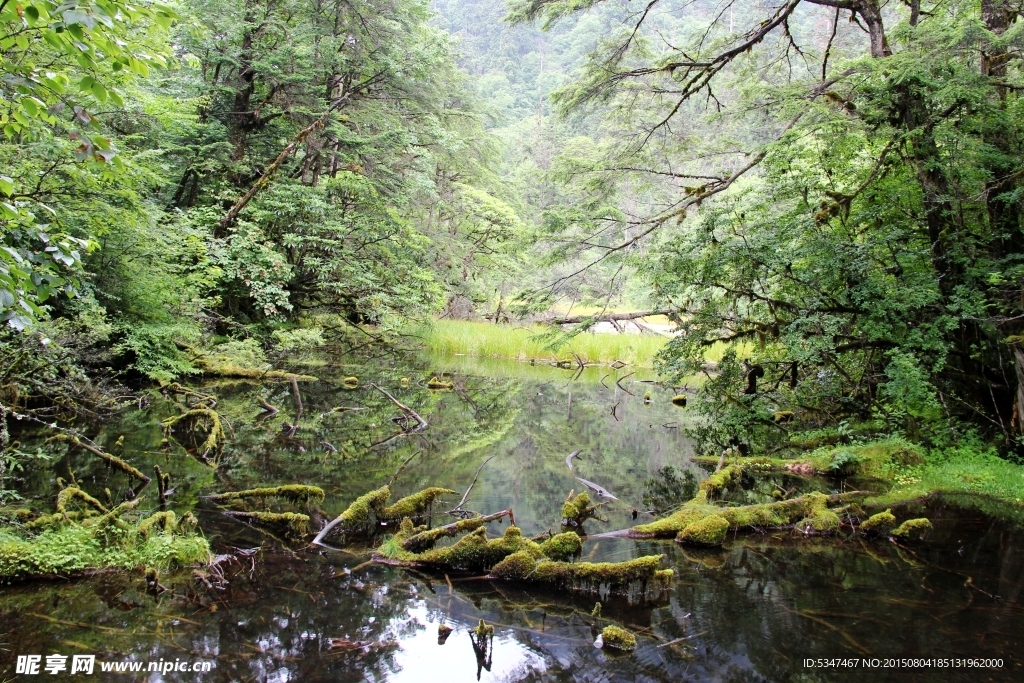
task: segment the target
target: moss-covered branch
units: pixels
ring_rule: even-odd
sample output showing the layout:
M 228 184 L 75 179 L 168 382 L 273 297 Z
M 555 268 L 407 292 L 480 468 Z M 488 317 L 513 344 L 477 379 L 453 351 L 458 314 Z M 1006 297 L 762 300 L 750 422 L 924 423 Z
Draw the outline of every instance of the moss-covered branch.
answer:
M 313 486 L 293 484 L 273 487 L 268 487 L 216 494 L 205 496 L 206 499 L 216 503 L 226 503 L 251 499 L 283 498 L 294 504 L 317 504 L 323 502 L 325 495 L 323 489 Z

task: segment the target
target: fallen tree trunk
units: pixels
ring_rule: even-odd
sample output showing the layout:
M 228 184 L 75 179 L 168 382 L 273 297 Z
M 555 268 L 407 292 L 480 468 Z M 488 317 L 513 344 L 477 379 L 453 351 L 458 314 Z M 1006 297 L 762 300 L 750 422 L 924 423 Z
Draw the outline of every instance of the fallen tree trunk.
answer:
M 616 313 L 597 315 L 586 315 L 559 317 L 539 320 L 538 322 L 555 325 L 568 324 L 578 324 L 586 322 L 613 322 L 636 319 L 660 315 L 670 316 L 679 312 L 675 309 L 654 309 L 652 310 L 622 313 Z

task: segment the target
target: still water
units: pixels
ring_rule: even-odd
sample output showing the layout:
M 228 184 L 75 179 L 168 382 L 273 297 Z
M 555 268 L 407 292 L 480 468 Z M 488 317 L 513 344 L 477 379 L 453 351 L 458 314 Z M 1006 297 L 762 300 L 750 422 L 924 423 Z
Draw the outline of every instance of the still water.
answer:
M 165 445 L 158 420 L 183 410 L 174 397 L 157 394 L 95 437 L 109 449 L 124 435 L 124 456 L 146 472 L 158 465 L 173 474 L 173 510 L 194 511 L 215 552 L 235 556 L 221 564 L 225 579 L 208 588 L 184 570 L 160 578 L 169 589 L 157 598 L 147 593 L 143 574 L 105 574 L 73 581 L 34 582 L 0 589 L 0 677 L 29 681 L 59 675 L 14 676 L 17 654 L 94 654 L 103 661 L 213 662 L 210 673 L 94 673 L 101 680 L 304 681 L 595 681 L 1024 681 L 1024 532 L 1018 524 L 980 513 L 976 501 L 930 501 L 926 509 L 897 511 L 899 518 L 926 514 L 936 527 L 925 541 L 908 547 L 857 538 L 808 538 L 785 531 L 731 537 L 721 550 L 697 551 L 666 542 L 596 536 L 632 525 L 632 509 L 643 509 L 644 483 L 667 464 L 700 480 L 707 474 L 689 462 L 693 449 L 683 433 L 689 414 L 669 401 L 679 388 L 660 386 L 642 371 L 589 368 L 585 372 L 465 358 L 419 358 L 314 368 L 321 381 L 300 384 L 301 411 L 289 385 L 225 380 L 200 386 L 215 396 L 232 434 L 215 471 L 188 455 L 189 435 L 177 434 Z M 284 542 L 227 516 L 201 497 L 211 493 L 287 483 L 313 483 L 328 492 L 321 509 L 324 520 L 339 514 L 357 496 L 396 477 L 392 500 L 430 485 L 454 489 L 453 506 L 488 457 L 465 508 L 486 514 L 511 507 L 525 536 L 558 529 L 562 502 L 581 485 L 565 465 L 565 456 L 580 448 L 575 474 L 605 487 L 619 498 L 601 510 L 606 522 L 588 521 L 583 560 L 613 561 L 660 553 L 675 571 L 674 586 L 655 601 L 633 603 L 603 595 L 600 622 L 590 615 L 597 597 L 373 564 L 367 546 L 330 551 Z M 74 453 L 25 474 L 36 508 L 52 506 L 55 478 L 72 472 L 92 492 L 124 490 L 124 476 L 106 471 L 97 459 Z M 1001 669 L 863 669 L 863 658 L 956 656 L 1002 659 Z M 637 651 L 617 656 L 593 646 L 598 630 L 611 622 L 638 633 Z M 369 384 L 374 381 L 428 420 L 428 428 L 411 437 L 392 438 L 404 429 L 401 412 Z M 858 668 L 839 671 L 806 668 L 806 658 L 857 658 Z M 469 631 L 482 619 L 496 628 L 493 642 L 477 648 Z M 442 372 L 455 382 L 451 391 L 429 391 L 425 381 Z M 741 496 L 754 503 L 768 490 L 750 481 Z M 275 416 L 260 415 L 257 397 L 281 408 Z M 352 375 L 360 379 L 359 389 L 345 390 L 340 379 Z M 819 480 L 804 484 L 824 490 L 841 484 Z M 454 630 L 439 644 L 439 624 Z M 434 524 L 453 521 L 435 511 Z M 492 537 L 504 527 L 491 523 Z

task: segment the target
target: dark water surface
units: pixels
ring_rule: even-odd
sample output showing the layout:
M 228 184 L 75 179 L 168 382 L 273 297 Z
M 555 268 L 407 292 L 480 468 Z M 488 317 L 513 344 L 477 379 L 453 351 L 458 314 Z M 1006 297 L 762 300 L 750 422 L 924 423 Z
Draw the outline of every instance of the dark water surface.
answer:
M 925 541 L 911 546 L 852 538 L 811 539 L 786 531 L 731 537 L 722 550 L 696 551 L 668 542 L 593 537 L 584 543 L 584 560 L 617 560 L 662 553 L 676 573 L 674 586 L 658 600 L 631 604 L 613 596 L 576 595 L 466 576 L 436 575 L 373 564 L 365 547 L 331 552 L 290 545 L 227 517 L 200 496 L 261 485 L 309 482 L 328 492 L 321 512 L 330 519 L 358 495 L 386 483 L 403 461 L 418 452 L 397 479 L 392 500 L 430 485 L 465 491 L 478 466 L 489 457 L 466 507 L 486 514 L 510 507 L 526 536 L 557 529 L 568 491 L 582 488 L 564 464 L 566 454 L 582 448 L 576 474 L 603 486 L 619 497 L 602 510 L 608 522 L 588 522 L 591 535 L 629 527 L 632 507 L 642 508 L 643 483 L 665 465 L 707 476 L 688 461 L 693 449 L 681 432 L 688 412 L 669 403 L 676 390 L 648 383 L 643 371 L 633 375 L 592 368 L 576 379 L 568 370 L 468 359 L 422 360 L 311 371 L 329 379 L 301 386 L 302 411 L 294 438 L 282 433 L 283 422 L 296 423 L 296 405 L 288 385 L 228 381 L 205 385 L 234 432 L 216 472 L 187 455 L 188 433 L 162 448 L 159 420 L 182 409 L 154 393 L 149 406 L 106 428 L 96 439 L 109 448 L 124 434 L 124 456 L 146 472 L 157 464 L 173 475 L 175 511 L 194 510 L 216 553 L 237 553 L 224 567 L 226 584 L 210 591 L 184 570 L 160 579 L 171 589 L 158 597 L 147 594 L 142 573 L 98 575 L 88 579 L 29 583 L 0 588 L 0 679 L 35 680 L 60 676 L 14 676 L 13 660 L 17 654 L 96 654 L 99 661 L 213 661 L 211 673 L 93 673 L 101 680 L 306 681 L 836 681 L 1024 681 L 1024 530 L 948 501 L 932 501 L 922 511 L 936 526 Z M 91 456 L 74 453 L 24 476 L 39 509 L 51 509 L 55 479 L 71 470 L 92 494 L 123 491 L 128 482 Z M 959 656 L 1003 659 L 999 669 L 864 669 L 863 658 Z M 599 596 L 603 604 L 601 624 L 616 623 L 638 633 L 637 651 L 617 657 L 592 645 L 598 632 L 590 612 Z M 400 411 L 367 384 L 376 381 L 430 422 L 424 432 L 373 446 L 401 431 Z M 804 667 L 805 658 L 856 657 L 858 668 L 827 672 Z M 496 628 L 492 647 L 477 651 L 468 631 L 482 619 Z M 455 391 L 429 392 L 424 382 L 442 369 L 454 373 Z M 762 500 L 772 487 L 751 481 L 741 498 Z M 260 421 L 256 396 L 282 408 L 280 414 Z M 358 375 L 359 390 L 343 390 L 339 378 Z M 438 624 L 455 629 L 444 644 L 438 645 Z M 338 405 L 359 410 L 329 412 Z M 434 523 L 451 521 L 435 512 Z

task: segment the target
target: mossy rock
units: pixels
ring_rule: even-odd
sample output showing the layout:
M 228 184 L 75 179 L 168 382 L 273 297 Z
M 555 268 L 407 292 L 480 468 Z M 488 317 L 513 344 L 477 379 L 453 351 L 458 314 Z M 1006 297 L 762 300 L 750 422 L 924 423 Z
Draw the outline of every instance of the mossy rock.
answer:
M 861 532 L 868 534 L 884 534 L 896 526 L 896 519 L 889 509 L 871 516 L 860 525 Z
M 453 388 L 454 384 L 451 382 L 447 382 L 435 376 L 427 382 L 428 389 L 437 390 L 449 390 Z
M 359 379 L 354 376 L 350 376 L 343 379 L 342 384 L 342 388 L 348 390 L 354 390 L 359 388 Z
M 928 518 L 914 518 L 905 521 L 892 531 L 892 536 L 904 539 L 919 539 L 934 527 Z
M 670 401 L 675 405 L 681 407 L 686 407 L 687 403 L 687 396 L 683 394 L 680 394 L 673 397 Z
M 710 515 L 688 525 L 680 532 L 676 539 L 679 543 L 702 546 L 720 546 L 724 541 L 730 526 L 729 521 L 718 515 Z
M 603 629 L 601 634 L 603 643 L 603 647 L 611 648 L 625 652 L 630 652 L 635 650 L 637 643 L 635 635 L 627 630 L 614 625 L 608 625 Z

